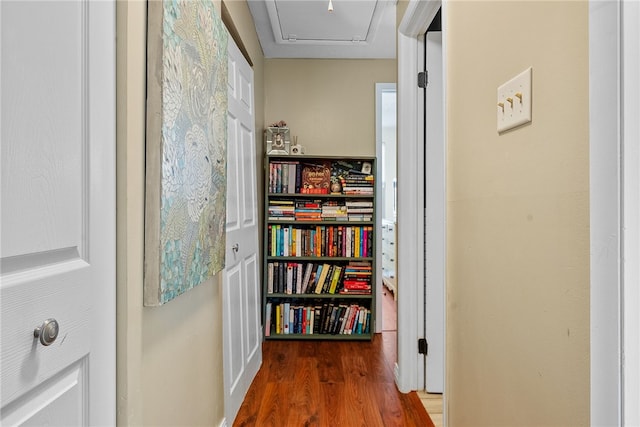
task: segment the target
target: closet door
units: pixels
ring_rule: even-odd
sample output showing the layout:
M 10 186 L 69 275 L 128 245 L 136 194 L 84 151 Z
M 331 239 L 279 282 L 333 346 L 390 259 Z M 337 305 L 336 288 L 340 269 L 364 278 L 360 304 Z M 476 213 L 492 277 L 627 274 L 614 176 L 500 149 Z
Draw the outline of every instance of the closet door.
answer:
M 248 389 L 262 362 L 261 307 L 260 291 L 257 192 L 254 120 L 255 112 L 253 102 L 253 71 L 230 36 L 229 38 L 228 99 L 227 194 L 226 263 L 223 281 L 223 298 L 225 417 L 231 425 Z

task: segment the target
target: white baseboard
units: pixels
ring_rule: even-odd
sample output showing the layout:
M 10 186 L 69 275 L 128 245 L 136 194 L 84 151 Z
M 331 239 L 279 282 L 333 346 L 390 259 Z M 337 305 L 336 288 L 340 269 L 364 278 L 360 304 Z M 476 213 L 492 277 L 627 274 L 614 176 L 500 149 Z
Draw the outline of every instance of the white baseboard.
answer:
M 220 424 L 219 423 L 219 427 L 227 427 L 227 423 L 226 418 L 223 418 Z

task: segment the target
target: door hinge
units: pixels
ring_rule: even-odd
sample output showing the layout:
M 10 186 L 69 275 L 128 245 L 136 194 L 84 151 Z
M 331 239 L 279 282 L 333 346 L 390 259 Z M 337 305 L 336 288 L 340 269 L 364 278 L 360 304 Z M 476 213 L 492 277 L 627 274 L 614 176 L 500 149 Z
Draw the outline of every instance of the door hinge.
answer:
M 426 88 L 428 84 L 428 71 L 418 72 L 418 87 L 421 88 Z
M 422 354 L 427 355 L 428 353 L 428 344 L 426 339 L 424 338 L 420 338 L 418 341 L 418 348 L 419 354 Z

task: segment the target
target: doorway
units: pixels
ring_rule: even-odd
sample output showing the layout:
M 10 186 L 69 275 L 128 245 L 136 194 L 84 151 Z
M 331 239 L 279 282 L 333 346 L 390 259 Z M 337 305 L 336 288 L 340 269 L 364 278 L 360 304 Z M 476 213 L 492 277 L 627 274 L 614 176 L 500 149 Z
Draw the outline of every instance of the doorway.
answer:
M 396 382 L 401 391 L 423 390 L 425 386 L 425 357 L 416 351 L 416 342 L 424 338 L 425 306 L 425 199 L 430 200 L 426 193 L 424 176 L 425 164 L 425 145 L 417 142 L 425 138 L 423 89 L 416 84 L 418 72 L 424 71 L 424 35 L 443 4 L 439 0 L 423 2 L 410 2 L 399 28 L 398 37 L 398 149 L 397 153 L 398 197 L 397 219 L 398 223 L 397 272 L 398 278 L 403 284 L 403 290 L 398 295 L 398 328 L 401 332 L 398 336 L 398 362 L 396 368 Z M 436 263 L 428 270 L 431 277 L 440 273 L 444 278 L 444 259 L 442 263 Z M 447 54 L 443 43 L 442 64 Z M 445 181 L 439 182 L 444 195 Z M 446 87 L 443 68 L 442 88 Z M 427 243 L 432 242 L 445 243 L 430 238 Z M 433 254 L 432 250 L 427 246 L 426 253 Z M 438 203 L 439 198 L 435 198 L 432 202 Z M 444 163 L 440 168 L 444 172 Z M 429 352 L 434 349 L 429 345 Z M 440 229 L 445 230 L 443 223 Z
M 378 248 L 376 293 L 378 304 L 376 317 L 382 321 L 376 326 L 377 332 L 391 332 L 397 330 L 397 286 L 395 262 L 396 258 L 396 248 L 395 236 L 397 209 L 396 146 L 396 83 L 376 83 L 376 154 L 380 164 L 377 169 L 378 195 L 377 228 L 382 231 L 378 234 Z

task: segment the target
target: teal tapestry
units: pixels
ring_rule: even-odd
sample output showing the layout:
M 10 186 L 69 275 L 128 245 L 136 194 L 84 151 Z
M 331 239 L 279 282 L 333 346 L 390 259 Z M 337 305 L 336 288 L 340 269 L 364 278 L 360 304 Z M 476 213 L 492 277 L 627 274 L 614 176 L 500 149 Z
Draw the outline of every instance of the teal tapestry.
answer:
M 149 1 L 146 167 L 145 280 L 145 305 L 161 305 L 212 277 L 224 267 L 225 241 L 227 108 L 227 32 L 211 1 Z

